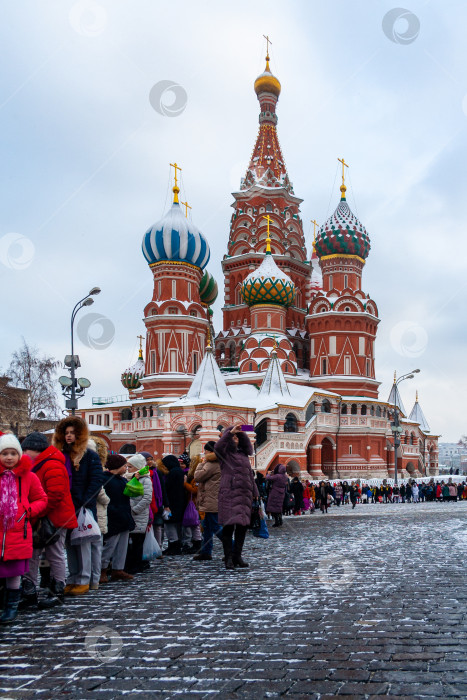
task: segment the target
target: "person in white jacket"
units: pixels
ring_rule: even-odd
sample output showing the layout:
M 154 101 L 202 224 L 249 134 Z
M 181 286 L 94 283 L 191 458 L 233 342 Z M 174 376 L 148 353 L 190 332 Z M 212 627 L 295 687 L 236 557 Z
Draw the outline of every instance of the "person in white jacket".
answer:
M 139 470 L 146 466 L 146 458 L 139 453 L 128 458 L 128 471 L 126 476 L 129 478 L 135 477 L 139 479 L 144 489 L 143 495 L 136 497 L 130 498 L 131 511 L 136 527 L 130 534 L 130 539 L 125 566 L 125 572 L 132 574 L 139 573 L 149 568 L 149 562 L 143 562 L 142 556 L 145 537 L 149 522 L 151 501 L 152 501 L 153 488 L 150 475 L 139 476 Z
M 412 486 L 412 494 L 414 504 L 419 502 L 419 488 L 417 484 L 415 482 Z

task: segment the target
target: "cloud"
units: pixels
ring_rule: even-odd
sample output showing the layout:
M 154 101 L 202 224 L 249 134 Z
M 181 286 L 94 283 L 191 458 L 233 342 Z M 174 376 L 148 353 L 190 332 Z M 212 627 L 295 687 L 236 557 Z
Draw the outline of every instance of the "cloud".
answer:
M 82 16 L 76 30 L 77 2 L 9 5 L 0 33 L 3 57 L 10 70 L 2 72 L 0 89 L 0 127 L 2 198 L 0 237 L 12 232 L 33 242 L 34 258 L 25 270 L 1 265 L 3 309 L 0 365 L 7 366 L 11 352 L 21 343 L 21 335 L 60 358 L 68 351 L 68 323 L 73 304 L 94 284 L 103 288 L 92 310 L 112 320 L 116 335 L 110 347 L 96 351 L 79 344 L 83 373 L 94 383 L 89 395 L 120 394 L 120 372 L 136 358 L 136 335 L 143 331 L 142 312 L 152 293 L 152 276 L 139 249 L 144 232 L 168 207 L 168 163 L 175 159 L 183 166 L 183 193 L 193 207 L 192 217 L 212 244 L 209 268 L 218 279 L 221 292 L 214 315 L 217 329 L 221 324 L 222 287 L 221 260 L 226 251 L 235 177 L 247 162 L 256 138 L 258 107 L 252 84 L 264 65 L 263 32 L 272 36 L 272 67 L 284 86 L 278 106 L 280 143 L 297 196 L 303 197 L 302 216 L 309 241 L 311 218 L 323 221 L 338 203 L 337 156 L 350 162 L 349 202 L 369 231 L 373 245 L 364 273 L 364 287 L 378 303 L 381 319 L 377 345 L 377 363 L 383 398 L 390 387 L 392 370 L 407 371 L 410 361 L 393 350 L 389 332 L 398 323 L 412 320 L 427 328 L 428 342 L 419 360 L 422 405 L 433 430 L 454 441 L 465 429 L 459 386 L 466 382 L 463 267 L 467 249 L 463 211 L 466 114 L 463 110 L 466 54 L 461 34 L 467 11 L 459 0 L 444 9 L 416 3 L 412 10 L 420 19 L 420 33 L 410 45 L 398 45 L 385 36 L 380 23 L 393 4 L 359 2 L 237 2 L 234 6 L 218 2 L 163 4 L 142 0 L 135 4 L 96 0 L 97 12 Z M 186 106 L 176 118 L 157 113 L 148 101 L 152 86 L 167 79 L 186 90 Z M 403 386 L 408 406 L 416 386 Z

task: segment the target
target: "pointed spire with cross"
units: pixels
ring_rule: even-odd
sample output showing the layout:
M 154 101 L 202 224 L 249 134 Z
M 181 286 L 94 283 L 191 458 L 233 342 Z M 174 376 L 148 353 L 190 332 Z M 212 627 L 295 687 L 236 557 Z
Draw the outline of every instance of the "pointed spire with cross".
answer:
M 139 350 L 139 354 L 138 359 L 143 360 L 142 347 L 142 343 L 144 339 L 144 336 L 140 335 L 136 337 L 139 339 L 140 345 Z
M 339 157 L 338 160 L 342 165 L 342 184 L 340 188 L 341 194 L 341 199 L 345 199 L 346 192 L 345 179 L 345 167 L 349 168 L 349 165 L 345 162 L 344 158 L 340 159 Z
M 181 166 L 180 168 L 176 162 L 172 163 L 174 164 L 170 163 L 170 166 L 174 168 L 175 173 L 174 178 L 174 186 L 172 189 L 174 194 L 174 198 L 173 202 L 178 204 L 179 202 L 178 195 L 180 191 L 178 184 L 177 170 L 182 171 Z
M 318 226 L 318 222 L 314 219 L 315 220 L 311 220 L 311 224 L 312 223 L 314 227 L 313 236 L 313 245 L 312 243 L 313 252 L 316 252 L 316 227 Z
M 270 222 L 273 221 L 269 214 L 265 216 L 262 218 L 267 220 L 267 228 L 266 249 L 266 254 L 271 254 L 271 243 L 270 232 L 269 225 L 270 227 Z

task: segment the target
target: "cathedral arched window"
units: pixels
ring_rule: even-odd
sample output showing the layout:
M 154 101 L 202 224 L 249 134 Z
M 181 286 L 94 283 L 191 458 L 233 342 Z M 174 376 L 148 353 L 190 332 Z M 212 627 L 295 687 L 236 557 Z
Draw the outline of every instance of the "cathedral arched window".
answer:
M 372 405 L 370 409 L 370 413 L 372 417 L 373 416 L 375 415 L 375 409 L 373 405 Z
M 298 424 L 296 416 L 292 413 L 288 413 L 286 416 L 284 424 L 284 432 L 297 432 L 298 428 Z
M 361 408 L 361 415 L 367 415 L 367 407 L 366 405 L 362 405 Z
M 267 441 L 268 435 L 268 420 L 269 419 L 265 418 L 258 423 L 255 427 L 256 439 L 256 447 L 259 447 Z
M 147 411 L 146 407 L 143 407 L 142 412 L 142 416 L 143 418 L 147 417 Z
M 341 407 L 341 414 L 346 415 L 347 413 L 347 404 L 343 403 Z
M 268 212 L 268 213 L 273 211 L 272 206 L 270 203 L 267 203 L 266 206 L 266 212 Z
M 330 402 L 326 399 L 323 399 L 321 406 L 321 412 L 326 413 L 330 413 L 331 411 L 331 406 Z
M 351 413 L 352 415 L 356 415 L 357 413 L 357 404 L 352 404 L 351 407 Z
M 308 406 L 306 410 L 305 418 L 305 422 L 308 423 L 309 420 L 315 415 L 316 411 L 316 404 L 315 402 L 311 402 Z
M 121 420 L 132 420 L 133 416 L 131 409 L 127 408 L 123 408 L 121 412 Z
M 378 406 L 376 408 L 376 417 L 381 417 L 381 408 L 382 407 Z

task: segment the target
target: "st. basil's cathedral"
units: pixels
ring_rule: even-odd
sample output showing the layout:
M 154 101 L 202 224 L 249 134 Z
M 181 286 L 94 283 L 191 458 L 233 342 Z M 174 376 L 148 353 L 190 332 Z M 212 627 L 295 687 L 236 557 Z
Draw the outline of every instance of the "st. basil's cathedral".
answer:
M 133 366 L 123 372 L 121 382 L 128 391 L 128 400 L 94 399 L 91 409 L 79 409 L 93 432 L 101 434 L 115 452 L 198 453 L 207 440 L 217 440 L 224 426 L 243 424 L 255 443 L 254 467 L 261 472 L 278 463 L 286 464 L 289 473 L 312 479 L 393 478 L 395 469 L 394 440 L 391 425 L 396 404 L 402 429 L 398 460 L 399 476 L 435 476 L 438 472 L 438 436 L 432 435 L 417 397 L 409 415 L 404 408 L 395 380 L 388 400 L 380 400 L 375 370 L 375 341 L 379 320 L 377 305 L 363 287 L 363 270 L 370 251 L 370 236 L 346 203 L 345 160 L 342 164 L 341 198 L 329 219 L 318 230 L 308 259 L 300 211 L 301 199 L 295 195 L 278 139 L 276 109 L 282 86 L 271 71 L 267 54 L 265 70 L 253 83 L 260 107 L 258 134 L 246 174 L 234 198 L 227 252 L 222 261 L 224 284 L 223 329 L 214 335 L 211 307 L 218 295 L 217 283 L 207 268 L 210 257 L 209 242 L 188 216 L 188 204 L 179 202 L 178 165 L 174 163 L 173 205 L 162 219 L 149 228 L 143 237 L 142 250 L 154 278 L 153 293 L 144 310 L 146 346 Z

